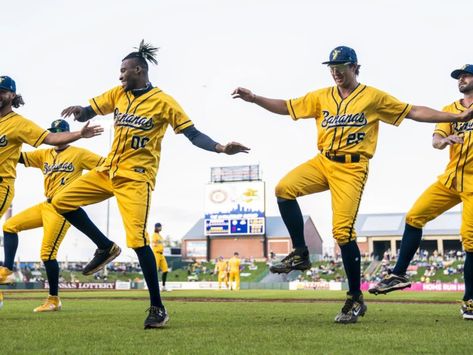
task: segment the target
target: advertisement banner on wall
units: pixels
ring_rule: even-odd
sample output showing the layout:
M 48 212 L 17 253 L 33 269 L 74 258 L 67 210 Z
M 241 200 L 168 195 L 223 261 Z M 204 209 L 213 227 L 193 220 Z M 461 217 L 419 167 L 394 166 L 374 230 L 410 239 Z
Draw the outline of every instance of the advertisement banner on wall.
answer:
M 242 181 L 240 182 L 234 182 L 216 183 L 208 184 L 205 189 L 205 204 L 204 231 L 205 235 L 214 236 L 257 235 L 264 235 L 265 231 L 265 189 L 264 182 L 260 181 Z

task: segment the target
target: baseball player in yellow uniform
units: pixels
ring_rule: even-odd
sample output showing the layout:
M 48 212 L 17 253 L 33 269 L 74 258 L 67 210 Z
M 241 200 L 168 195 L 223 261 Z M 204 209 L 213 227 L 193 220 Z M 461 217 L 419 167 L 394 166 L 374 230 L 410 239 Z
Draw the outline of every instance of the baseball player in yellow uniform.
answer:
M 86 121 L 95 116 L 113 113 L 115 132 L 112 148 L 103 165 L 82 176 L 53 197 L 52 204 L 69 222 L 88 236 L 98 247 L 94 257 L 84 269 L 84 273 L 96 272 L 120 253 L 118 246 L 107 238 L 92 222 L 81 207 L 99 202 L 115 195 L 122 218 L 126 234 L 127 246 L 134 249 L 137 255 L 149 290 L 151 307 L 144 324 L 145 329 L 162 327 L 169 319 L 160 297 L 155 257 L 149 245 L 149 239 L 146 229 L 148 213 L 160 158 L 161 143 L 168 126 L 172 127 L 175 133 L 182 133 L 194 144 L 203 149 L 215 152 L 230 154 L 249 151 L 246 147 L 238 143 L 232 142 L 224 146 L 217 143 L 198 131 L 178 103 L 170 96 L 150 83 L 148 75 L 148 61 L 156 64 L 155 53 L 156 49 L 142 41 L 137 51 L 129 54 L 122 60 L 119 78 L 122 84 L 90 100 L 88 107 L 74 106 L 66 108 L 63 112 L 64 118 L 73 115 L 77 121 Z
M 18 238 L 19 232 L 40 227 L 44 227 L 44 232 L 40 256 L 45 266 L 50 290 L 49 295 L 44 304 L 34 309 L 34 312 L 40 312 L 57 311 L 61 309 L 61 302 L 58 295 L 59 271 L 59 266 L 56 259 L 57 253 L 70 225 L 64 218 L 56 212 L 49 202 L 53 196 L 71 182 L 81 176 L 83 170 L 91 170 L 103 162 L 104 158 L 85 149 L 68 145 L 63 145 L 53 148 L 36 150 L 29 152 L 22 152 L 18 161 L 28 167 L 40 168 L 44 176 L 44 186 L 46 201 L 42 202 L 19 213 L 7 220 L 3 226 L 3 233 L 6 238 Z M 54 120 L 48 131 L 52 132 L 70 132 L 69 124 L 64 120 Z M 16 247 L 6 242 L 5 247 L 5 255 L 9 255 L 9 264 L 4 265 L 10 271 L 14 270 L 12 263 L 16 253 Z
M 410 287 L 411 283 L 406 275 L 407 269 L 421 243 L 423 226 L 427 223 L 459 203 L 463 203 L 461 231 L 462 242 L 466 255 L 464 269 L 465 292 L 463 297 L 462 314 L 464 319 L 473 319 L 473 153 L 473 120 L 461 123 L 440 123 L 435 127 L 432 144 L 435 149 L 443 149 L 448 146 L 450 147 L 450 160 L 443 174 L 439 176 L 437 181 L 427 188 L 416 201 L 406 216 L 406 223 L 398 259 L 394 269 L 386 277 L 368 292 L 375 294 L 385 293 Z M 444 112 L 457 113 L 464 112 L 473 105 L 473 64 L 468 64 L 463 67 L 452 72 L 451 76 L 458 81 L 459 92 L 463 94 L 462 98 L 443 108 Z
M 37 148 L 42 143 L 59 146 L 70 143 L 83 137 L 88 138 L 101 134 L 103 128 L 86 124 L 80 131 L 72 132 L 62 132 L 54 133 L 41 128 L 33 122 L 13 111 L 13 108 L 18 108 L 24 104 L 22 96 L 16 93 L 16 84 L 14 80 L 7 76 L 0 76 L 0 219 L 12 203 L 14 192 L 14 184 L 16 176 L 16 165 L 20 157 L 21 149 L 23 142 Z M 12 270 L 14 261 L 9 254 L 6 254 L 4 264 L 9 267 L 0 267 L 0 284 L 11 283 L 13 277 Z M 18 238 L 13 235 L 4 235 L 4 247 L 9 250 L 16 250 L 18 243 Z
M 240 263 L 241 263 L 238 252 L 235 252 L 233 257 L 230 258 L 228 262 L 229 280 L 230 289 L 233 290 L 233 289 L 238 290 L 240 289 Z M 233 282 L 235 282 L 235 287 L 233 286 Z
M 164 241 L 160 233 L 162 229 L 161 223 L 156 223 L 155 226 L 154 233 L 152 239 L 152 248 L 156 261 L 157 268 L 162 271 L 162 290 L 167 291 L 166 287 L 166 283 L 168 271 L 168 266 L 167 261 L 164 255 Z
M 473 110 L 460 113 L 441 112 L 426 107 L 416 106 L 401 102 L 395 98 L 375 88 L 359 83 L 357 79 L 360 68 L 355 51 L 343 45 L 332 50 L 328 61 L 324 62 L 329 67 L 335 86 L 312 91 L 300 98 L 287 100 L 272 99 L 256 95 L 246 88 L 238 88 L 233 92 L 233 96 L 258 105 L 272 112 L 284 115 L 290 115 L 294 120 L 306 118 L 315 118 L 318 134 L 317 148 L 320 153 L 313 158 L 297 167 L 287 174 L 276 187 L 276 194 L 281 215 L 291 236 L 294 250 L 279 263 L 271 267 L 272 272 L 285 273 L 295 270 L 307 270 L 311 265 L 304 237 L 304 228 L 302 214 L 296 199 L 301 196 L 329 190 L 332 196 L 333 224 L 333 235 L 340 248 L 349 286 L 346 303 L 334 320 L 339 323 L 353 323 L 368 309 L 364 303 L 360 287 L 360 252 L 355 239 L 354 225 L 363 190 L 368 174 L 369 159 L 373 156 L 376 146 L 380 121 L 397 126 L 407 117 L 422 122 L 451 122 L 466 121 L 473 117 Z
M 226 261 L 224 260 L 222 256 L 220 256 L 215 266 L 214 270 L 214 274 L 217 274 L 218 284 L 218 288 L 221 289 L 222 282 L 223 283 L 224 283 L 227 289 L 228 287 L 228 265 Z

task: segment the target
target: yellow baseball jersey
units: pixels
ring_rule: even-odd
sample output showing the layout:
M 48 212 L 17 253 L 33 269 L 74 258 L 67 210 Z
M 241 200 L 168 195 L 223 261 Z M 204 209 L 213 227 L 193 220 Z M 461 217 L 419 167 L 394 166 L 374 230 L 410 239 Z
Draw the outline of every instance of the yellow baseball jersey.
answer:
M 39 149 L 34 151 L 21 153 L 26 167 L 33 167 L 41 169 L 44 176 L 44 190 L 46 198 L 51 198 L 69 183 L 73 181 L 82 175 L 83 170 L 91 170 L 104 162 L 105 158 L 93 153 L 86 149 L 72 146 L 69 146 L 65 149 L 58 152 L 55 148 L 43 149 Z
M 227 262 L 223 261 L 218 261 L 215 267 L 218 273 L 223 273 L 227 272 Z
M 13 111 L 0 119 L 0 177 L 3 179 L 16 179 L 16 166 L 20 156 L 21 148 L 22 144 L 25 143 L 35 147 L 40 146 L 49 133 L 50 132 L 40 127 L 33 122 L 14 112 Z
M 97 114 L 104 115 L 114 112 L 114 139 L 111 151 L 99 171 L 109 171 L 110 177 L 121 176 L 129 179 L 149 182 L 153 189 L 160 159 L 161 143 L 168 125 L 171 125 L 176 134 L 193 124 L 178 103 L 171 97 L 158 88 L 154 88 L 140 96 L 136 97 L 130 92 L 126 92 L 122 87 L 118 86 L 90 100 L 90 105 Z
M 450 145 L 450 160 L 444 173 L 439 176 L 439 181 L 445 186 L 449 188 L 454 188 L 460 192 L 473 192 L 473 146 L 471 134 L 473 129 L 473 119 L 467 122 L 441 123 L 436 125 L 434 132 L 444 137 L 451 135 L 455 135 L 462 136 L 464 140 L 464 144 L 456 144 Z M 460 99 L 443 108 L 443 111 L 454 113 L 460 113 L 468 109 L 462 105 Z
M 164 251 L 164 245 L 163 243 L 164 241 L 160 234 L 155 232 L 153 235 L 152 240 L 152 248 L 155 253 L 161 253 L 161 255 Z
M 320 152 L 332 154 L 346 154 L 357 153 L 370 158 L 374 155 L 378 137 L 379 121 L 398 126 L 409 112 L 412 106 L 401 102 L 388 94 L 367 85 L 359 84 L 347 98 L 342 99 L 336 86 L 313 91 L 300 98 L 287 100 L 286 104 L 291 117 L 295 120 L 303 118 L 315 118 L 318 132 L 317 148 Z
M 230 273 L 234 273 L 239 272 L 240 268 L 240 259 L 237 257 L 234 256 L 230 258 L 228 262 L 229 267 L 229 271 Z

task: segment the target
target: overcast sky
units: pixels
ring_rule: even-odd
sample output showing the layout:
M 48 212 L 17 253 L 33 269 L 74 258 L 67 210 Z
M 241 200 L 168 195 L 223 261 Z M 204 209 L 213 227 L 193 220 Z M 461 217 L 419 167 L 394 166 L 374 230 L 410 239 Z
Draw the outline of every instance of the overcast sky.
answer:
M 68 105 L 86 105 L 88 99 L 117 85 L 121 59 L 144 39 L 159 47 L 159 65 L 150 69 L 150 80 L 177 100 L 194 122 L 197 128 L 223 144 L 234 139 L 252 148 L 251 154 L 234 156 L 217 155 L 194 147 L 183 135 L 176 135 L 169 129 L 163 142 L 162 158 L 149 216 L 150 227 L 158 220 L 163 224 L 163 234 L 179 240 L 203 215 L 204 187 L 210 176 L 210 167 L 259 163 L 262 169 L 267 193 L 267 215 L 278 215 L 273 191 L 276 184 L 288 171 L 316 154 L 315 123 L 311 120 L 292 121 L 289 117 L 273 115 L 254 105 L 232 99 L 230 94 L 235 87 L 244 86 L 263 96 L 285 99 L 297 97 L 315 89 L 333 85 L 328 69 L 320 63 L 327 60 L 330 50 L 339 45 L 348 45 L 356 49 L 361 67 L 359 81 L 387 92 L 406 102 L 440 109 L 460 97 L 456 81 L 450 78 L 450 72 L 473 60 L 470 42 L 472 2 L 467 0 L 435 1 L 377 1 L 250 0 L 246 1 L 210 0 L 125 1 L 111 0 L 51 1 L 16 1 L 2 2 L 0 27 L 2 35 L 0 74 L 13 77 L 27 104 L 17 111 L 46 128 Z M 399 128 L 381 125 L 377 152 L 370 165 L 370 174 L 359 213 L 406 212 L 418 196 L 444 170 L 449 153 L 431 148 L 432 125 L 405 120 Z M 18 212 L 42 200 L 42 173 L 19 166 L 13 212 Z M 303 213 L 310 214 L 327 245 L 332 245 L 330 194 L 326 192 L 299 199 Z M 86 237 L 71 228 L 58 255 L 59 260 L 87 259 L 93 252 L 94 246 Z M 23 260 L 38 260 L 42 229 L 21 233 L 18 256 Z M 116 204 L 112 199 L 110 238 L 125 247 L 125 236 Z M 109 138 L 108 133 L 98 138 L 76 143 L 104 155 L 108 152 Z M 86 208 L 92 218 L 105 231 L 106 204 L 100 204 Z M 135 256 L 132 249 L 125 249 L 120 258 L 125 261 Z M 111 117 L 94 119 L 106 126 L 110 127 Z M 72 123 L 75 130 L 80 124 Z

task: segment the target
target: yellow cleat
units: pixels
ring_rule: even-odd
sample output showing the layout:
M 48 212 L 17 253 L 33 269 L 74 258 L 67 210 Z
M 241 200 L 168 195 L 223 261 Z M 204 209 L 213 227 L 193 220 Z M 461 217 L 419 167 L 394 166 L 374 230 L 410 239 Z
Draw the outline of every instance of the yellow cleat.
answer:
M 61 310 L 62 306 L 60 299 L 58 296 L 53 296 L 49 295 L 44 304 L 34 309 L 33 312 L 46 312 L 57 311 Z
M 4 300 L 3 294 L 4 293 L 0 292 L 0 310 L 3 306 L 3 298 Z
M 15 283 L 15 278 L 13 273 L 14 272 L 5 267 L 0 267 L 0 284 L 11 284 Z

